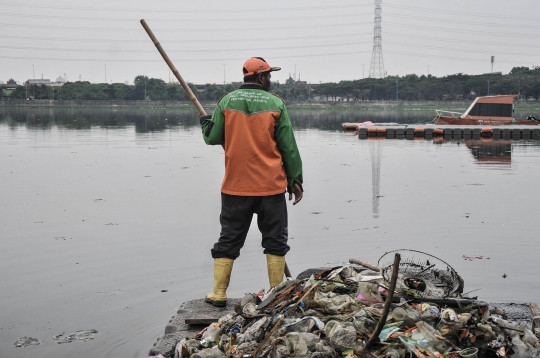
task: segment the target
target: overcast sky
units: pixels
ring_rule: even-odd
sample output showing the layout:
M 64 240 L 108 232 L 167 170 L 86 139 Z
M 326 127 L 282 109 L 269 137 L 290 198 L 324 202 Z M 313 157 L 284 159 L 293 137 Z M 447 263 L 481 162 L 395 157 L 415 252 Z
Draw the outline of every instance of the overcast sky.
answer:
M 217 83 L 242 81 L 241 66 L 250 56 L 262 56 L 273 66 L 281 66 L 283 71 L 273 74 L 273 80 L 284 81 L 290 76 L 312 83 L 368 78 L 373 46 L 374 0 L 345 0 L 341 1 L 305 0 L 290 1 L 206 0 L 191 1 L 179 0 L 96 0 L 90 1 L 54 0 L 0 0 L 0 82 L 13 78 L 20 83 L 34 77 L 54 80 L 65 73 L 70 81 L 108 82 L 132 82 L 137 74 L 169 80 L 169 70 L 138 21 L 144 18 L 184 78 L 192 83 Z M 491 71 L 490 57 L 495 56 L 494 71 L 508 72 L 515 66 L 540 66 L 540 0 L 382 0 L 382 45 L 385 69 L 388 75 L 425 74 L 440 76 L 458 73 L 479 74 Z

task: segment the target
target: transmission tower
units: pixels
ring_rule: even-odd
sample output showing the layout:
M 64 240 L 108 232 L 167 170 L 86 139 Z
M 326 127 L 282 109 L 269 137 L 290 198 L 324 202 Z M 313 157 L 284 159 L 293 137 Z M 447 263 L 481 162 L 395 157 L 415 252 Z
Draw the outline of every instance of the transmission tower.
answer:
M 371 61 L 369 77 L 372 78 L 384 78 L 385 76 L 382 48 L 381 21 L 381 0 L 375 0 L 375 11 L 374 32 L 374 36 L 372 57 Z

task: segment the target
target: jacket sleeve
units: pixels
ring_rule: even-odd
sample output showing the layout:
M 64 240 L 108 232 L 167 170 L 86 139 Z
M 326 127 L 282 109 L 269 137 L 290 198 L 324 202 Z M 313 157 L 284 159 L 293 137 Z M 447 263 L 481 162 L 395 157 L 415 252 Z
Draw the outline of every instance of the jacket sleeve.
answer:
M 288 112 L 284 105 L 283 106 L 280 118 L 275 126 L 275 136 L 278 147 L 281 153 L 284 167 L 287 176 L 288 184 L 288 190 L 290 191 L 295 182 L 302 186 L 303 182 L 302 167 L 302 161 L 297 146 Z
M 224 118 L 222 104 L 221 100 L 215 109 L 211 118 L 201 120 L 201 128 L 204 140 L 206 144 L 211 145 L 224 145 Z

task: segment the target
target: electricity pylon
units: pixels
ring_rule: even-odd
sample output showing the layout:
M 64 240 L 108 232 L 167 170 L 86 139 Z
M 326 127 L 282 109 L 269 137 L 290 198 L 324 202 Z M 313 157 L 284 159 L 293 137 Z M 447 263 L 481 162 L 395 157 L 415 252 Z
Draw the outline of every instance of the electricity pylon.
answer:
M 381 0 L 375 0 L 375 11 L 374 34 L 373 49 L 369 77 L 372 78 L 384 78 L 385 76 L 384 64 L 383 59 L 382 46 L 381 13 Z

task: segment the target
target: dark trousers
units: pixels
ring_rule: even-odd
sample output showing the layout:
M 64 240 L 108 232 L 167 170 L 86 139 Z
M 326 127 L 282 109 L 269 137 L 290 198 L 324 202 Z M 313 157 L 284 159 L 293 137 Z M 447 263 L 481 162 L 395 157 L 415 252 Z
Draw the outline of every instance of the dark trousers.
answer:
M 212 258 L 229 258 L 234 260 L 240 256 L 240 251 L 243 246 L 254 214 L 257 214 L 257 221 L 258 227 L 262 235 L 262 245 L 265 254 L 271 254 L 280 256 L 284 256 L 290 249 L 287 243 L 288 239 L 288 221 L 285 194 L 281 194 L 269 196 L 240 196 L 230 195 L 222 193 L 222 205 L 220 217 L 221 229 L 220 237 L 211 250 Z

